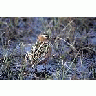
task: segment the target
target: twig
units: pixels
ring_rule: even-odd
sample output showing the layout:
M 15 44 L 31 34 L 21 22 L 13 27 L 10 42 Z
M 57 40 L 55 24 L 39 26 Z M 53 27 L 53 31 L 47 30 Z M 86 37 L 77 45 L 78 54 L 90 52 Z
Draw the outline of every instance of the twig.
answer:
M 80 50 L 79 50 L 77 54 L 76 53 L 75 57 L 71 63 L 69 67 L 70 69 L 72 65 L 78 55 Z M 68 68 L 66 72 L 65 75 L 67 72 L 68 70 L 69 72 L 69 70 Z
M 74 21 L 72 19 L 62 31 L 65 31 L 68 26 Z

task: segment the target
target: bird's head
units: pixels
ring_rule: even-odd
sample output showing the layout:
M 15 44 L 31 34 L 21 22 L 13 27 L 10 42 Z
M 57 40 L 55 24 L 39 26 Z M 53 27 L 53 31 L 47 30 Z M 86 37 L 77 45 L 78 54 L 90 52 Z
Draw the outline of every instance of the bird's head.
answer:
M 43 42 L 48 42 L 49 40 L 49 36 L 47 35 L 39 35 L 38 37 L 38 41 Z

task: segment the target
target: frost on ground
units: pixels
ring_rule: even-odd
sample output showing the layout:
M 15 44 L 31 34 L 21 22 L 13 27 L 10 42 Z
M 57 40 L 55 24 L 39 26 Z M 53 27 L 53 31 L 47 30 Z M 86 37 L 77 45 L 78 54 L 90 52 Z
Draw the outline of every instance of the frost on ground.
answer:
M 96 18 L 89 17 L 85 18 L 85 17 L 80 18 L 76 17 L 72 18 L 73 17 L 58 17 L 60 18 L 54 17 L 31 17 L 13 17 L 9 18 L 5 17 L 1 17 L 0 20 L 0 79 L 3 80 L 50 80 L 48 79 L 55 80 L 85 80 L 83 79 L 92 80 L 96 79 Z M 49 61 L 45 64 L 41 62 L 37 64 L 35 65 L 37 66 L 32 66 L 30 62 L 26 62 L 25 57 L 27 53 L 31 54 L 31 50 L 33 45 L 37 43 L 37 38 L 39 34 L 45 34 L 46 32 L 49 36 L 50 45 L 52 49 L 52 53 L 51 53 Z

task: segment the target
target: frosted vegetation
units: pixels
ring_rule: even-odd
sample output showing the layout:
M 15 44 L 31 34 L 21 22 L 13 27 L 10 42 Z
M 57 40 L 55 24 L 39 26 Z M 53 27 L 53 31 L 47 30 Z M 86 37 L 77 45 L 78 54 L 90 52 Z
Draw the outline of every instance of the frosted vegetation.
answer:
M 83 18 L 71 17 L 58 17 L 60 18 L 54 17 L 36 17 L 32 18 L 26 17 L 13 17 L 9 18 L 1 17 L 0 20 L 0 79 L 7 80 L 58 80 L 92 80 L 96 79 L 96 18 L 89 18 L 81 17 Z M 44 33 L 44 32 L 48 34 L 51 47 L 52 47 L 52 55 L 51 53 L 50 60 L 46 63 L 48 64 L 36 64 L 36 66 L 35 67 L 29 66 L 29 64 L 25 62 L 25 57 L 27 53 L 31 53 L 31 49 L 34 44 L 36 43 L 38 35 Z

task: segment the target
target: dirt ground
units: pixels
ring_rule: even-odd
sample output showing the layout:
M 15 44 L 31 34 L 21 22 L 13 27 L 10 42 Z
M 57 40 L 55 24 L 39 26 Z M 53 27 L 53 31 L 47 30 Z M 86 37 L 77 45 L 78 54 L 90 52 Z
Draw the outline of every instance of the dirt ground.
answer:
M 1 17 L 0 20 L 0 79 L 3 80 L 54 80 L 95 80 L 96 78 L 96 18 L 90 17 L 62 17 Z M 25 58 L 26 54 L 31 53 L 32 46 L 36 45 L 38 35 L 41 34 L 45 34 L 45 33 L 49 35 L 50 47 L 51 45 L 52 51 L 52 55 L 51 53 L 50 58 L 47 63 L 48 64 L 41 63 L 40 65 L 39 63 L 34 67 L 27 62 L 26 64 Z

